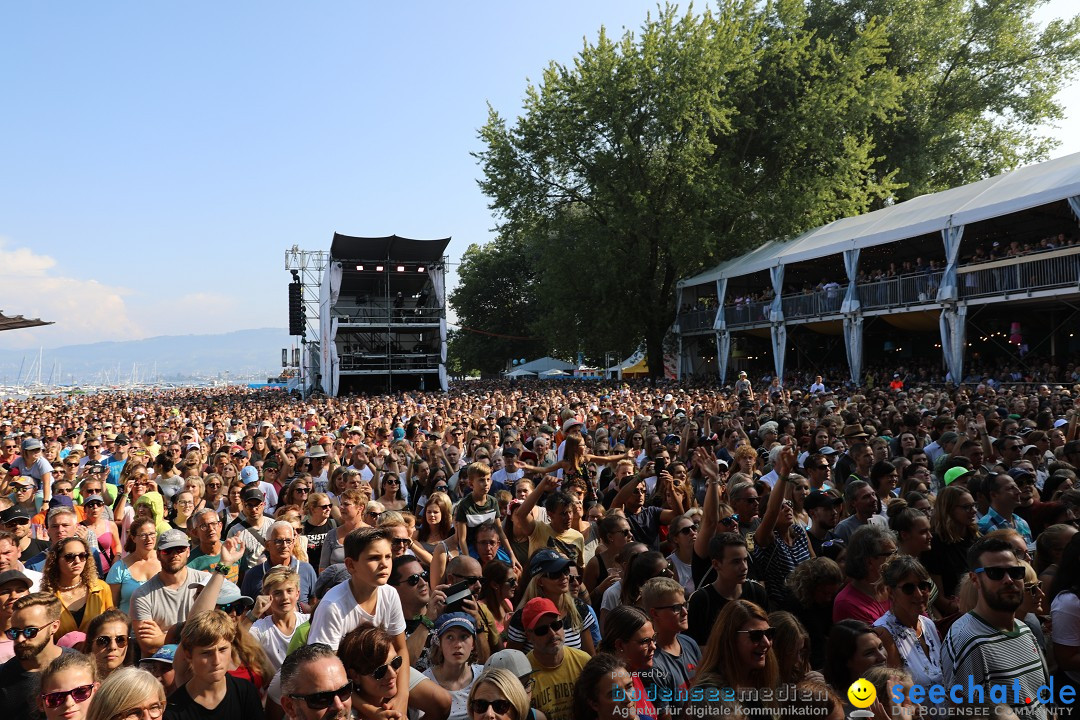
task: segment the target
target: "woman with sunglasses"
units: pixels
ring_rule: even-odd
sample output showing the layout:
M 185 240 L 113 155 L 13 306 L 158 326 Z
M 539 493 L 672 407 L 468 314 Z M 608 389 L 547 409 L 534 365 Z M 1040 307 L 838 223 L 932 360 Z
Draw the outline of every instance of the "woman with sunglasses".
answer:
M 278 505 L 304 505 L 313 489 L 313 480 L 309 474 L 303 473 L 292 480 L 284 489 L 281 494 Z
M 401 491 L 401 477 L 395 472 L 384 472 L 380 480 L 378 502 L 384 506 L 384 510 L 392 510 L 399 511 L 406 509 L 406 502 Z
M 371 717 L 390 709 L 399 691 L 398 673 L 405 659 L 395 650 L 393 637 L 381 628 L 365 625 L 346 634 L 340 642 L 337 653 L 352 684 L 353 710 L 359 717 Z
M 114 606 L 120 608 L 129 607 L 130 598 L 135 590 L 161 570 L 161 565 L 155 551 L 158 533 L 155 524 L 152 520 L 144 518 L 134 521 L 129 529 L 127 541 L 124 547 L 125 554 L 122 559 L 114 563 L 107 574 L 106 581 L 111 589 Z
M 1046 601 L 1046 594 L 1043 587 L 1033 566 L 1026 562 L 1020 561 L 1025 569 L 1023 599 L 1020 605 L 1014 613 L 1015 618 L 1026 624 L 1031 631 L 1040 649 L 1045 652 L 1051 649 L 1046 641 L 1047 635 L 1044 631 L 1041 619 L 1049 615 L 1049 607 Z
M 669 525 L 668 538 L 675 546 L 675 550 L 666 558 L 676 571 L 677 575 L 676 579 L 683 587 L 688 597 L 696 588 L 693 577 L 691 566 L 693 560 L 694 548 L 700 525 L 691 517 L 684 514 L 675 518 Z
M 593 608 L 599 608 L 604 594 L 609 588 L 621 579 L 622 569 L 618 559 L 623 549 L 633 536 L 629 523 L 623 515 L 609 514 L 598 522 L 598 533 L 601 539 L 602 547 L 585 566 L 584 585 L 590 592 Z
M 519 678 L 508 670 L 500 668 L 489 668 L 483 672 L 473 685 L 468 696 L 467 707 L 469 720 L 527 720 L 543 715 L 530 707 L 529 696 Z
M 62 605 L 59 627 L 54 636 L 57 641 L 69 632 L 78 631 L 86 632 L 92 620 L 103 612 L 113 607 L 113 598 L 111 588 L 99 578 L 87 542 L 77 535 L 56 541 L 46 557 L 41 584 L 41 591 L 56 594 Z
M 767 705 L 759 700 L 758 690 L 779 687 L 779 666 L 772 647 L 775 630 L 770 626 L 768 616 L 762 608 L 746 600 L 736 600 L 727 603 L 717 617 L 707 643 L 702 650 L 702 659 L 697 669 L 693 688 L 702 690 L 702 701 L 690 703 L 698 712 L 715 713 L 719 702 L 724 704 L 725 714 L 752 708 L 755 715 L 764 712 Z M 732 689 L 736 697 L 732 700 L 724 700 L 717 692 L 724 688 Z M 753 689 L 753 697 L 746 697 L 742 691 Z
M 636 607 L 623 605 L 613 610 L 606 618 L 603 630 L 603 639 L 600 645 L 600 650 L 615 655 L 633 678 L 636 699 L 635 708 L 638 716 L 645 718 L 657 718 L 656 708 L 648 698 L 640 677 L 649 675 L 653 667 L 656 648 L 656 634 L 648 615 L 642 610 Z
M 332 519 L 333 504 L 327 494 L 318 492 L 307 493 L 303 506 L 306 514 L 303 519 L 302 532 L 307 541 L 308 556 L 315 559 L 316 564 L 321 557 L 322 548 L 328 534 L 337 529 L 337 523 Z
M 531 577 L 522 596 L 517 609 L 508 622 L 505 635 L 507 647 L 528 653 L 533 649 L 526 636 L 521 610 L 532 598 L 543 597 L 551 601 L 558 609 L 565 628 L 564 645 L 581 650 L 591 655 L 595 653 L 595 644 L 592 632 L 597 627 L 597 620 L 587 603 L 574 599 L 569 590 L 569 572 L 570 560 L 550 549 L 545 548 L 537 551 L 530 560 L 529 569 Z
M 115 522 L 110 518 L 102 495 L 94 494 L 83 498 L 84 519 L 81 524 L 91 529 L 96 537 L 96 544 L 101 556 L 103 569 L 105 573 L 117 559 L 121 545 L 118 528 Z
M 47 720 L 85 720 L 91 701 L 99 687 L 95 662 L 89 657 L 80 653 L 72 652 L 62 654 L 51 662 L 40 674 L 40 690 L 36 700 L 37 707 Z
M 882 580 L 887 589 L 891 606 L 889 611 L 873 623 L 874 630 L 883 644 L 892 667 L 903 667 L 910 671 L 915 682 L 925 687 L 944 683 L 940 661 L 941 641 L 934 622 L 926 616 L 929 610 L 932 583 L 928 572 L 917 559 L 909 555 L 897 555 L 885 565 L 882 571 Z
M 814 557 L 805 527 L 796 522 L 794 504 L 790 499 L 798 476 L 791 475 L 795 462 L 794 448 L 786 447 L 778 455 L 775 468 L 778 477 L 775 488 L 769 494 L 767 504 L 759 525 L 754 534 L 755 542 L 752 557 L 759 576 L 765 583 L 771 606 L 782 607 L 790 597 L 790 591 L 786 585 L 786 579 L 798 565 Z
M 501 635 L 505 629 L 514 611 L 513 599 L 516 595 L 519 581 L 510 566 L 500 561 L 491 561 L 482 569 L 482 588 L 480 600 L 486 607 L 495 621 L 495 628 Z
M 339 510 L 341 521 L 341 525 L 326 534 L 322 547 L 319 563 L 319 572 L 334 564 L 344 562 L 344 538 L 354 530 L 365 526 L 362 520 L 363 508 L 363 496 L 359 491 L 349 489 L 341 492 L 339 499 Z
M 221 476 L 215 473 L 210 473 L 202 480 L 204 490 L 202 496 L 202 503 L 204 507 L 209 508 L 218 513 L 225 508 L 225 500 L 224 495 L 227 488 Z
M 86 634 L 85 648 L 96 663 L 98 677 L 103 681 L 113 672 L 123 666 L 132 665 L 132 654 L 129 648 L 129 638 L 131 630 L 131 623 L 128 615 L 116 608 L 111 608 L 95 618 L 90 624 Z

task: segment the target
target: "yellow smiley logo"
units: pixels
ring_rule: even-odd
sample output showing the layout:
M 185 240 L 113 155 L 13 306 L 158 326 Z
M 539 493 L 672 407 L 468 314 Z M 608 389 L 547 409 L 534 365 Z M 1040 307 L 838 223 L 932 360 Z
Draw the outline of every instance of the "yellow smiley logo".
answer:
M 849 687 L 847 695 L 850 703 L 857 708 L 863 709 L 867 708 L 875 702 L 876 698 L 876 689 L 874 685 L 865 679 L 859 678 Z

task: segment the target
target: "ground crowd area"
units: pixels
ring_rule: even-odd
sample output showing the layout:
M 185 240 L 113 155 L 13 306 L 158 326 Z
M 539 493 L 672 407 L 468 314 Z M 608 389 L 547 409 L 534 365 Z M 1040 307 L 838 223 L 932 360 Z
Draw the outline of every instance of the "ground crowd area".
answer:
M 872 387 L 851 388 L 821 376 L 752 380 L 743 372 L 732 386 L 611 381 L 463 382 L 442 393 L 304 399 L 276 390 L 220 388 L 6 400 L 0 409 L 0 711 L 65 720 L 265 718 L 674 718 L 733 714 L 905 717 L 978 711 L 1043 718 L 1070 715 L 1080 674 L 1080 591 L 1078 385 L 1029 383 L 1004 369 L 1011 383 L 983 382 L 961 387 L 923 384 L 918 373 L 897 373 Z

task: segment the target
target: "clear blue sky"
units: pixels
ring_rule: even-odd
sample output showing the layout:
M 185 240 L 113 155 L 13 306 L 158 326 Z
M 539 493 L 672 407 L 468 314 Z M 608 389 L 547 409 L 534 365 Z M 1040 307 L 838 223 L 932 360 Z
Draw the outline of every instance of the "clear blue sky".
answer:
M 466 3 L 254 2 L 6 4 L 0 9 L 0 78 L 5 95 L 0 120 L 0 310 L 56 321 L 53 327 L 0 333 L 0 349 L 287 325 L 284 251 L 293 245 L 325 250 L 334 231 L 357 235 L 452 236 L 452 261 L 471 243 L 489 241 L 493 219 L 476 185 L 477 129 L 485 122 L 488 102 L 510 118 L 518 113 L 526 85 L 553 59 L 566 63 L 604 25 L 613 35 L 638 26 L 657 3 L 643 0 L 554 0 L 523 2 L 486 0 Z M 1054 134 L 1066 142 L 1054 155 L 1080 151 L 1080 83 L 1062 93 L 1070 118 Z M 1042 15 L 1059 17 L 1069 11 L 1070 0 L 1053 0 Z

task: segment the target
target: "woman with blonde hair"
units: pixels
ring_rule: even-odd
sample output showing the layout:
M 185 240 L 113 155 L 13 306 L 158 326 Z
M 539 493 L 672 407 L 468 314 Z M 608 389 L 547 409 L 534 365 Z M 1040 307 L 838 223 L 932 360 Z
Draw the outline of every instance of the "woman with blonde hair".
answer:
M 89 706 L 99 686 L 95 664 L 88 656 L 75 652 L 62 654 L 46 666 L 39 678 L 40 688 L 36 703 L 38 709 L 43 713 L 46 720 L 85 720 Z
M 931 520 L 931 551 L 921 554 L 920 559 L 930 575 L 940 594 L 937 607 L 944 617 L 958 612 L 957 589 L 961 579 L 968 571 L 966 552 L 979 536 L 976 503 L 967 488 L 953 484 L 943 489 L 936 499 Z
M 167 703 L 164 688 L 155 676 L 149 672 L 135 667 L 125 667 L 115 672 L 101 684 L 91 700 L 85 720 L 108 720 L 125 719 L 131 716 L 137 716 L 142 720 L 158 720 L 163 716 Z
M 495 714 L 496 720 L 527 720 L 531 715 L 529 697 L 519 678 L 508 670 L 500 668 L 489 668 L 482 673 L 473 684 L 468 696 L 467 706 L 470 720 L 485 720 L 491 717 L 488 713 L 489 707 Z
M 311 492 L 304 503 L 303 534 L 307 538 L 308 555 L 316 560 L 315 565 L 321 557 L 322 548 L 327 536 L 337 528 L 337 523 L 332 517 L 334 506 L 328 494 L 320 492 Z
M 545 597 L 553 602 L 558 609 L 565 627 L 564 646 L 579 649 L 593 655 L 596 650 L 592 630 L 597 624 L 597 620 L 586 603 L 573 597 L 569 589 L 569 577 L 571 561 L 547 548 L 535 552 L 529 566 L 531 577 L 516 610 L 507 623 L 505 635 L 507 647 L 527 653 L 533 649 L 526 636 L 522 619 L 522 609 L 527 602 L 535 597 Z
M 94 618 L 113 607 L 113 598 L 111 590 L 105 582 L 99 579 L 89 546 L 83 538 L 72 536 L 56 542 L 47 554 L 41 581 L 41 591 L 55 594 L 61 602 L 60 624 L 54 636 L 56 640 L 73 631 L 86 632 Z

